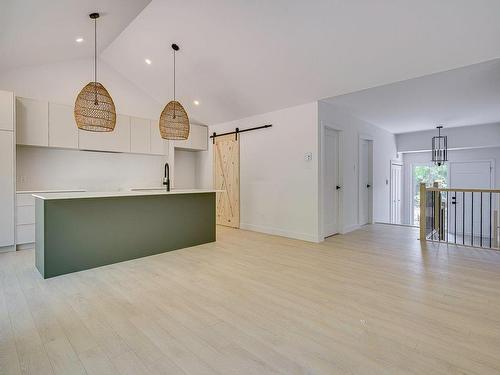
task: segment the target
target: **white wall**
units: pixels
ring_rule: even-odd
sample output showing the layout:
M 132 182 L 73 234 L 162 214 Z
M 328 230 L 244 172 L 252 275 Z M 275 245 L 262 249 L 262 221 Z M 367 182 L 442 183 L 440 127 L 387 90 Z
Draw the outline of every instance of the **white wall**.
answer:
M 402 215 L 404 224 L 411 224 L 411 214 L 412 176 L 412 167 L 414 164 L 427 163 L 431 162 L 431 152 L 419 152 L 417 153 L 405 153 L 403 157 L 404 167 L 403 206 L 403 211 Z M 473 149 L 455 150 L 449 151 L 448 161 L 455 161 L 459 162 L 464 161 L 476 161 L 493 160 L 495 168 L 494 171 L 494 188 L 500 187 L 500 147 L 496 147 L 492 148 L 485 148 Z
M 103 191 L 126 190 L 132 187 L 144 187 L 161 186 L 163 175 L 164 156 L 95 152 L 22 146 L 17 146 L 17 190 L 83 189 L 91 191 Z
M 500 123 L 490 124 L 449 128 L 442 129 L 442 134 L 448 136 L 448 148 L 453 149 L 470 148 L 495 147 L 500 146 Z M 432 130 L 406 133 L 396 135 L 396 140 L 398 152 L 407 152 L 430 151 L 431 147 L 432 137 L 437 135 L 437 129 Z
M 240 220 L 241 228 L 312 241 L 318 241 L 318 132 L 317 103 L 316 102 L 250 117 L 236 121 L 210 126 L 209 133 L 233 131 L 237 127 L 243 129 L 272 123 L 271 128 L 240 134 Z M 209 150 L 201 153 L 199 162 L 200 174 L 199 179 L 200 187 L 213 187 L 212 142 L 209 142 Z M 304 155 L 310 151 L 313 156 L 313 161 L 304 161 Z
M 329 126 L 341 131 L 341 146 L 342 154 L 341 199 L 343 203 L 341 221 L 343 233 L 358 228 L 358 175 L 359 141 L 360 136 L 368 138 L 373 140 L 373 221 L 378 222 L 390 222 L 390 160 L 397 160 L 395 138 L 393 134 L 355 117 L 345 110 L 327 102 L 318 101 L 320 127 Z M 322 185 L 320 182 L 320 190 Z
M 16 96 L 20 96 L 51 101 L 62 104 L 74 105 L 76 97 L 82 88 L 89 82 L 93 80 L 93 59 L 88 59 L 68 61 L 40 66 L 29 67 L 13 70 L 0 74 L 0 89 L 13 91 Z M 133 116 L 154 119 L 159 118 L 163 106 L 126 78 L 102 61 L 100 61 L 98 67 L 98 80 L 106 87 L 113 99 L 117 113 Z
M 174 163 L 175 165 L 175 176 L 174 187 L 177 189 L 193 189 L 197 188 L 197 175 L 199 174 L 197 169 L 198 165 L 197 161 L 198 157 L 198 152 L 189 151 L 185 151 L 177 149 L 175 151 Z

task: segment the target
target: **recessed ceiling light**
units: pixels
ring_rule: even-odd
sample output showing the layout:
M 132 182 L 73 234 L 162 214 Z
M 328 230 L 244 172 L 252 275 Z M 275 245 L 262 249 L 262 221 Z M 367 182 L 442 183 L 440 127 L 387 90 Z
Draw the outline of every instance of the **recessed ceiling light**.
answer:
M 198 100 L 195 100 L 193 101 L 194 105 L 198 106 L 200 103 Z
M 146 64 L 151 65 L 152 63 L 152 61 L 151 60 L 146 58 L 145 61 Z
M 77 38 L 76 39 L 76 40 L 77 43 L 81 43 L 85 40 L 83 38 L 79 37 Z

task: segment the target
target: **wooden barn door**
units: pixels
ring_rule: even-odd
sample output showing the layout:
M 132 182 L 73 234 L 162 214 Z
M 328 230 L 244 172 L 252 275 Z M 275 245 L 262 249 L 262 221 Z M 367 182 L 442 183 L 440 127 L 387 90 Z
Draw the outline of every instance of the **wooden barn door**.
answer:
M 234 134 L 215 138 L 214 153 L 214 181 L 215 189 L 224 191 L 216 193 L 216 211 L 217 215 L 216 222 L 218 225 L 222 225 L 239 228 L 240 222 L 240 209 L 239 154 L 239 139 L 237 140 Z

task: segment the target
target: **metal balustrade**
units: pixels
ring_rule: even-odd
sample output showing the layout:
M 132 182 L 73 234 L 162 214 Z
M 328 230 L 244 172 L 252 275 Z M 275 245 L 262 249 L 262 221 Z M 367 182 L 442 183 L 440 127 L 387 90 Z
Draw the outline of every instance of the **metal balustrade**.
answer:
M 476 189 L 439 188 L 435 182 L 434 187 L 427 187 L 423 182 L 420 186 L 420 240 L 449 243 L 466 246 L 486 248 L 499 249 L 499 212 L 500 190 Z

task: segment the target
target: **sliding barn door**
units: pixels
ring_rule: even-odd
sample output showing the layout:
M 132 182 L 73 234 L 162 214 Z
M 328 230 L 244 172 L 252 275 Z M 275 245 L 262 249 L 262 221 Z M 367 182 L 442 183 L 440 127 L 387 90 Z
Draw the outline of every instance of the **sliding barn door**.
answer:
M 223 190 L 220 192 L 216 193 L 216 206 L 217 217 L 216 221 L 218 225 L 222 225 L 239 228 L 240 222 L 240 206 L 239 196 L 240 192 L 239 173 L 239 139 L 237 140 L 234 134 L 215 138 L 214 153 L 214 184 L 216 190 Z

